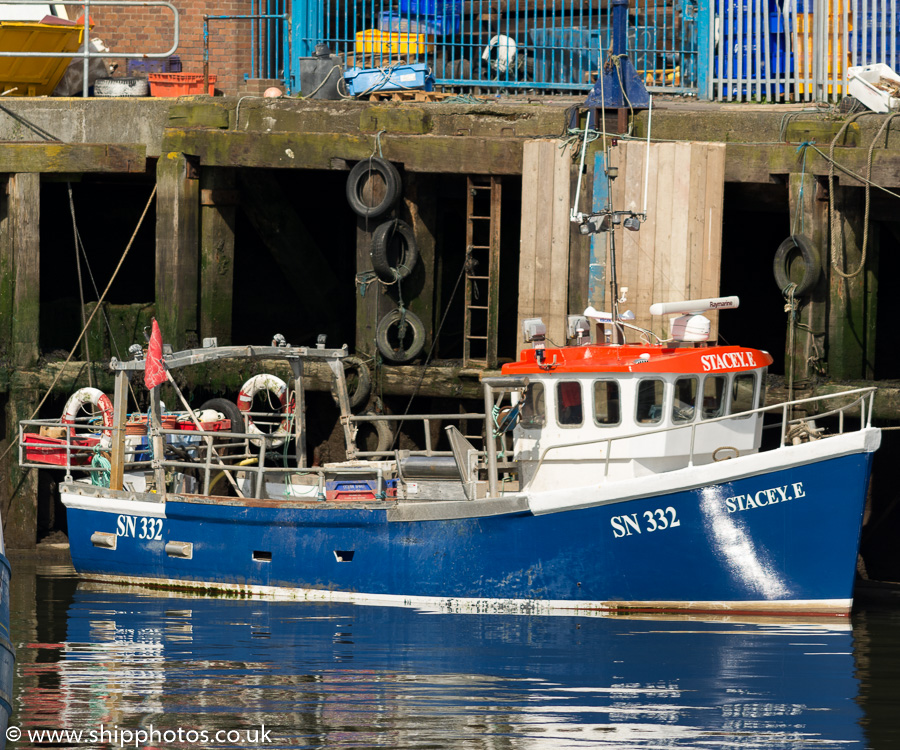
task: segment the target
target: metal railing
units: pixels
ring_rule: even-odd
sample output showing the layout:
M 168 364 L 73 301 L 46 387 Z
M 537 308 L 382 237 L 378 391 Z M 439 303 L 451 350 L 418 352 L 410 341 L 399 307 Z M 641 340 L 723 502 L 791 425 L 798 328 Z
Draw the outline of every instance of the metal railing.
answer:
M 702 71 L 700 91 L 705 98 L 721 100 L 814 101 L 837 101 L 848 94 L 849 67 L 885 63 L 896 70 L 900 57 L 898 0 L 729 0 L 714 0 L 703 25 L 706 32 L 700 62 Z
M 81 40 L 83 49 L 71 52 L 52 52 L 0 51 L 0 57 L 8 57 L 79 58 L 83 59 L 83 96 L 87 97 L 89 93 L 89 63 L 91 59 L 109 57 L 139 59 L 158 59 L 167 58 L 177 51 L 179 42 L 179 12 L 172 3 L 164 0 L 61 0 L 55 5 L 80 6 L 84 8 Z M 125 52 L 116 51 L 98 52 L 91 51 L 89 42 L 90 22 L 90 8 L 105 6 L 128 6 L 163 7 L 169 9 L 173 15 L 173 43 L 171 49 L 161 53 Z M 34 0 L 4 0 L 4 4 L 21 5 L 35 5 Z
M 696 432 L 698 427 L 703 427 L 720 422 L 745 418 L 750 416 L 782 411 L 781 440 L 777 450 L 792 447 L 785 445 L 785 438 L 788 433 L 788 425 L 799 424 L 814 419 L 820 419 L 830 416 L 838 415 L 838 434 L 844 434 L 844 416 L 846 412 L 859 407 L 861 411 L 860 418 L 860 429 L 870 428 L 875 396 L 876 386 L 867 387 L 791 401 L 726 415 L 719 417 L 621 435 L 549 446 L 542 451 L 538 463 L 531 480 L 533 482 L 543 465 L 548 454 L 554 451 L 589 445 L 606 445 L 604 476 L 608 476 L 613 442 L 642 438 L 655 435 L 689 429 L 691 431 L 690 446 L 686 468 L 694 466 Z M 790 416 L 796 407 L 830 400 L 855 396 L 852 401 L 822 414 L 816 414 L 793 420 Z M 868 410 L 865 408 L 868 396 Z
M 244 77 L 278 79 L 288 88 L 290 79 L 290 38 L 289 34 L 290 14 L 285 8 L 287 0 L 251 0 L 251 13 L 246 15 L 203 15 L 203 56 L 204 94 L 209 88 L 209 50 L 210 46 L 209 29 L 210 21 L 241 21 L 250 23 L 251 48 L 250 71 Z
M 386 69 L 399 62 L 424 64 L 432 72 L 436 84 L 489 90 L 590 91 L 596 80 L 602 58 L 606 58 L 611 42 L 610 3 L 606 0 L 395 0 L 332 0 L 308 0 L 293 3 L 293 59 L 310 55 L 317 42 L 328 42 L 333 52 L 343 55 L 348 67 Z M 697 90 L 697 0 L 637 0 L 628 17 L 627 49 L 639 74 L 644 78 L 650 90 L 678 92 Z

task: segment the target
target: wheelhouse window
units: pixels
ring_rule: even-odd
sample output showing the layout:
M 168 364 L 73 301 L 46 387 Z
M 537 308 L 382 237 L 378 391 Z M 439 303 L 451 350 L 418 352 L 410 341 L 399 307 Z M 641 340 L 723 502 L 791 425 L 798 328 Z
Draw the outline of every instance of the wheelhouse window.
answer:
M 533 428 L 542 427 L 546 422 L 546 417 L 544 393 L 544 386 L 540 383 L 532 383 L 525 389 L 520 409 L 520 420 L 519 424 L 524 428 Z
M 636 421 L 640 424 L 655 424 L 661 421 L 663 413 L 664 381 L 657 379 L 645 379 L 638 382 L 636 408 Z
M 705 377 L 703 382 L 702 419 L 711 419 L 723 416 L 726 402 L 725 396 L 727 391 L 727 380 L 725 376 L 719 375 Z
M 596 425 L 603 426 L 617 425 L 621 422 L 620 411 L 620 405 L 619 386 L 617 382 L 612 380 L 600 380 L 593 383 L 594 400 L 594 420 Z
M 557 416 L 558 424 L 565 426 L 580 426 L 583 422 L 583 410 L 581 384 L 576 381 L 564 381 L 557 384 Z
M 731 392 L 731 414 L 750 410 L 755 407 L 755 402 L 754 398 L 755 392 L 756 376 L 752 373 L 742 373 L 734 376 Z
M 695 415 L 695 411 L 698 389 L 698 378 L 694 376 L 688 377 L 681 377 L 675 380 L 673 401 L 672 406 L 672 420 L 674 424 L 683 423 L 692 421 Z

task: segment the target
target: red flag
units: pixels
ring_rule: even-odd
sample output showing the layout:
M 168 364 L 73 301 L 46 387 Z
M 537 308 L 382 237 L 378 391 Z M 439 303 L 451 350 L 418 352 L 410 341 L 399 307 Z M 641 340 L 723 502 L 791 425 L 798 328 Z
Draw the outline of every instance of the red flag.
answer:
M 163 358 L 162 350 L 163 346 L 161 333 L 155 317 L 152 321 L 152 329 L 145 366 L 145 385 L 148 390 L 153 388 L 165 382 L 167 378 Z

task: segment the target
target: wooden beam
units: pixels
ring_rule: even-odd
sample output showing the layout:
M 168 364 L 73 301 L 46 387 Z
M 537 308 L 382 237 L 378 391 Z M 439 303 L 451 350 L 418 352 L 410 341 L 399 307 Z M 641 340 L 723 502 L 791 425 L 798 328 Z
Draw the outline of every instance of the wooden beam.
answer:
M 195 161 L 178 152 L 164 152 L 157 163 L 156 294 L 156 312 L 165 343 L 169 343 L 177 350 L 198 345 L 199 209 L 199 176 Z
M 274 133 L 176 129 L 166 129 L 163 139 L 163 152 L 172 151 L 195 155 L 204 166 L 235 166 L 264 168 L 345 169 L 342 160 L 356 161 L 368 158 L 375 147 L 375 135 L 326 133 Z M 470 174 L 520 174 L 522 167 L 522 146 L 526 139 L 505 137 L 472 137 L 413 135 L 390 135 L 381 138 L 384 159 L 404 164 L 407 171 Z
M 37 541 L 37 495 L 38 478 L 36 470 L 21 468 L 18 464 L 17 450 L 13 449 L 5 456 L 0 467 L 4 481 L 0 482 L 0 510 L 3 522 L 3 531 L 7 549 L 34 549 Z M 36 391 L 18 391 L 6 401 L 5 408 L 6 435 L 0 435 L 0 456 L 18 435 L 18 421 L 30 418 L 38 402 Z
M 12 294 L 12 314 L 9 352 L 16 367 L 30 367 L 36 363 L 40 354 L 41 242 L 40 231 L 41 209 L 41 176 L 35 173 L 10 175 L 8 184 L 7 211 L 3 229 L 3 240 L 12 245 L 3 254 L 12 259 L 12 266 L 15 270 L 15 279 Z
M 870 223 L 865 264 L 862 263 L 863 220 L 864 216 L 863 191 L 859 189 L 835 186 L 834 207 L 840 227 L 837 245 L 834 251 L 836 257 L 828 262 L 830 297 L 827 340 L 829 376 L 838 380 L 860 379 L 874 376 L 874 344 L 875 296 L 879 233 L 877 225 Z M 833 266 L 834 262 L 848 276 L 842 276 Z
M 400 212 L 403 219 L 409 223 L 413 230 L 419 254 L 418 262 L 409 277 L 402 282 L 402 292 L 404 300 L 410 310 L 422 320 L 426 335 L 425 349 L 427 353 L 433 339 L 435 321 L 434 295 L 437 207 L 437 202 L 434 198 L 439 190 L 437 176 L 406 173 L 404 183 L 404 195 Z
M 796 144 L 770 145 L 726 143 L 725 182 L 749 182 L 766 183 L 782 181 L 787 174 L 804 173 L 819 176 L 828 176 L 829 162 L 810 147 L 806 148 L 806 158 L 804 166 L 803 151 Z M 892 188 L 900 187 L 900 149 L 876 149 L 873 154 L 872 171 L 872 181 L 882 186 Z M 836 147 L 834 158 L 836 162 L 859 176 L 865 176 L 868 149 L 848 147 Z M 862 186 L 864 181 L 836 169 L 835 173 L 840 185 Z M 827 145 L 820 149 L 827 154 Z
M 387 313 L 391 304 L 390 300 L 381 301 L 384 296 L 384 288 L 374 275 L 371 258 L 372 235 L 379 222 L 357 216 L 356 249 L 356 321 L 355 352 L 362 356 L 373 357 L 376 351 L 375 332 L 380 316 Z
M 141 173 L 146 172 L 146 147 L 142 144 L 127 145 L 50 143 L 20 143 L 5 141 L 0 152 L 0 173 L 53 173 L 81 173 L 88 172 Z
M 812 387 L 814 377 L 820 367 L 824 365 L 826 340 L 825 334 L 828 321 L 828 289 L 826 281 L 829 264 L 828 257 L 828 206 L 820 180 L 808 173 L 790 175 L 789 184 L 790 224 L 793 233 L 805 235 L 818 254 L 823 276 L 806 301 L 798 298 L 794 324 L 788 321 L 784 370 L 786 378 L 791 381 L 794 394 L 797 390 Z
M 201 201 L 200 216 L 200 337 L 216 337 L 220 346 L 230 345 L 232 341 L 232 308 L 234 285 L 234 268 L 236 197 L 234 169 L 202 168 L 200 176 Z

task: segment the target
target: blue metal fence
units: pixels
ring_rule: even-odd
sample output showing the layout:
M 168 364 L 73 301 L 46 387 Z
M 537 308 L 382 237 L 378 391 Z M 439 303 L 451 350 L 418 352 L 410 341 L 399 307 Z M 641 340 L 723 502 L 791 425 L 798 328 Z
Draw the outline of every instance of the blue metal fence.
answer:
M 348 67 L 386 68 L 398 62 L 423 63 L 432 71 L 436 84 L 464 91 L 587 92 L 592 86 L 611 42 L 610 0 L 291 0 L 252 0 L 255 17 L 252 77 L 284 78 L 293 93 L 299 93 L 298 58 L 311 56 L 317 43 L 326 42 Z M 626 51 L 650 92 L 695 93 L 706 100 L 833 101 L 847 94 L 850 67 L 881 63 L 900 69 L 900 0 L 631 0 L 628 11 Z M 289 30 L 291 53 L 286 51 Z M 290 18 L 289 29 L 281 18 Z
M 595 83 L 602 56 L 606 58 L 611 36 L 609 5 L 603 0 L 363 0 L 294 0 L 292 15 L 292 60 L 311 55 L 316 43 L 327 42 L 334 52 L 343 56 L 347 67 L 384 68 L 400 61 L 425 63 L 432 71 L 437 84 L 468 89 L 527 91 L 588 91 Z M 649 89 L 678 92 L 698 90 L 697 41 L 698 0 L 636 0 L 628 13 L 628 52 Z
M 852 68 L 882 62 L 896 70 L 900 59 L 900 32 L 897 0 L 712 0 L 709 10 L 709 33 L 701 47 L 701 95 L 705 98 L 725 100 L 810 101 L 836 101 L 848 94 Z

